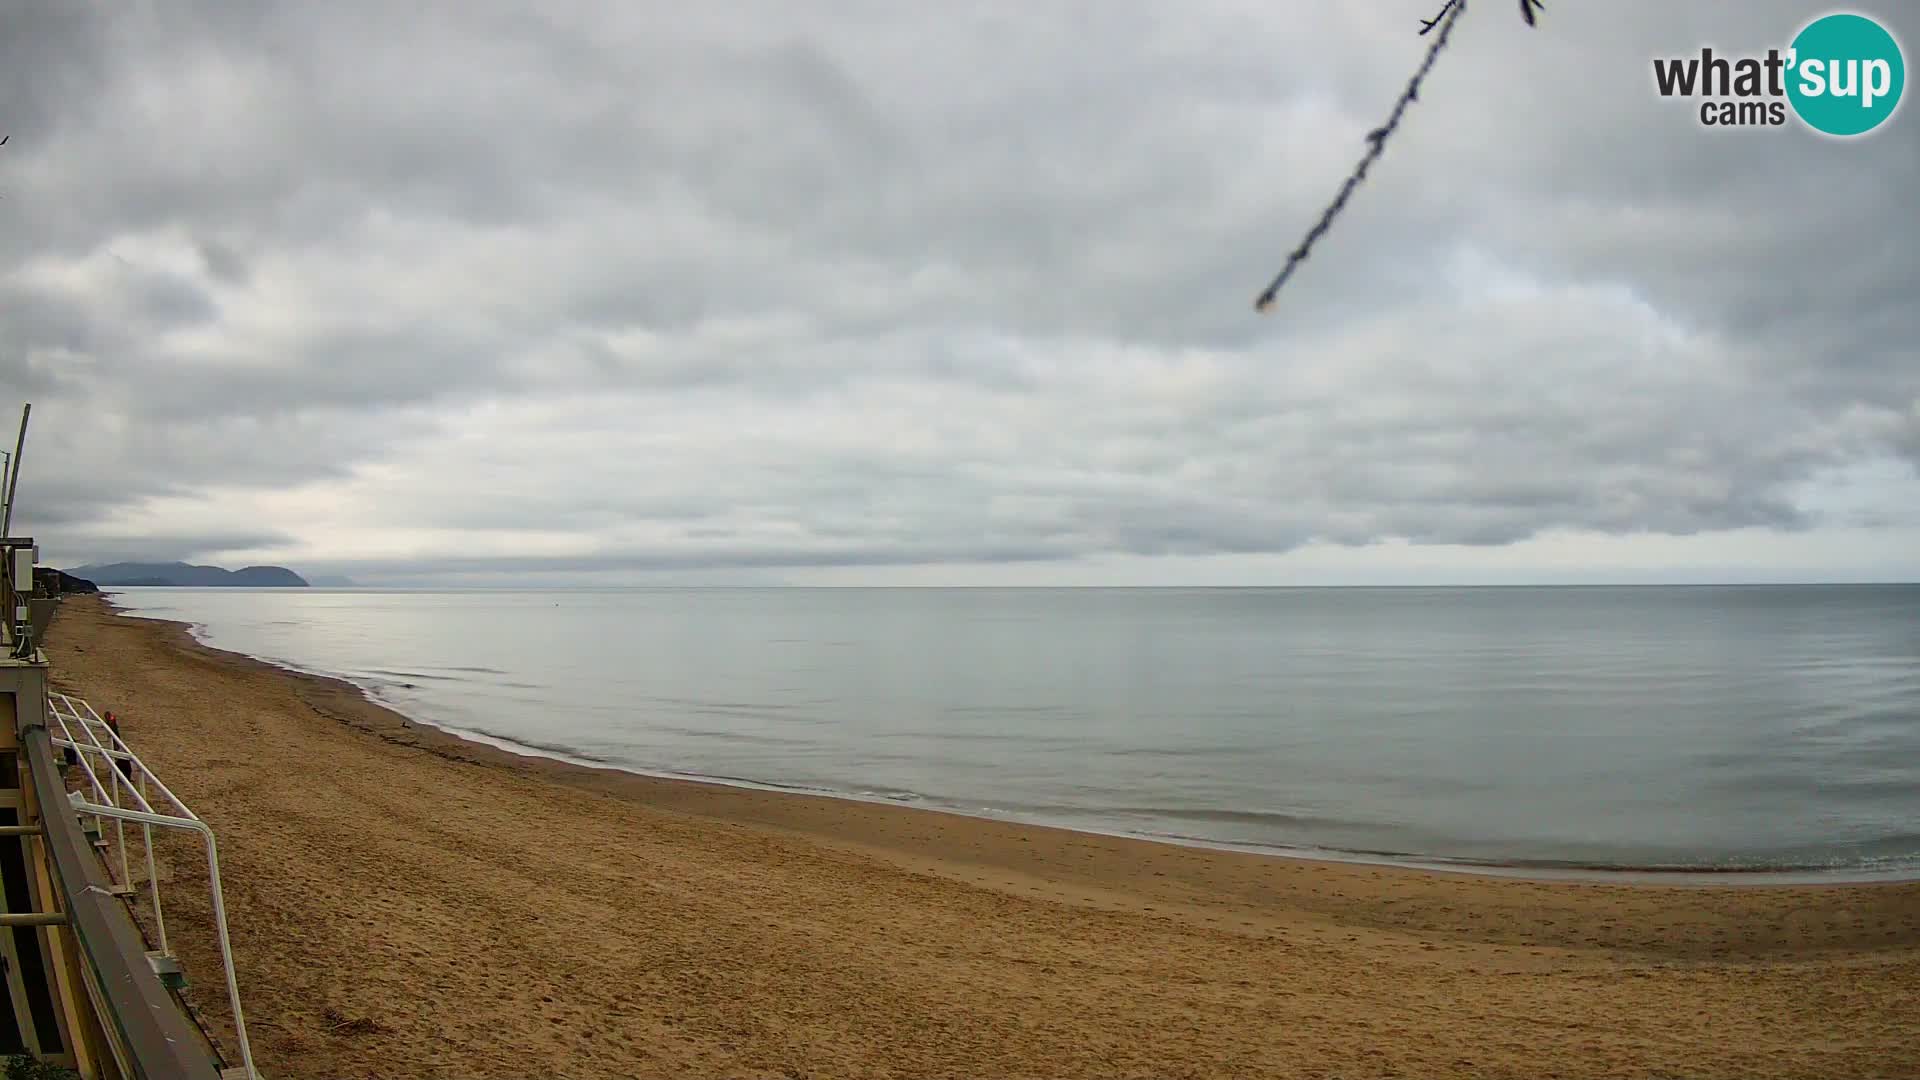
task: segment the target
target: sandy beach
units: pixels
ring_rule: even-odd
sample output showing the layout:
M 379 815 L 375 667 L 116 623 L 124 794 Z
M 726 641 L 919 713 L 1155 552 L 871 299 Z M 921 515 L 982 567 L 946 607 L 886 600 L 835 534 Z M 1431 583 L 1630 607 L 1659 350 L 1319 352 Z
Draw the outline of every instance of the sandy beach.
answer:
M 888 806 L 626 775 L 522 757 L 448 737 L 369 702 L 354 688 L 198 646 L 180 625 L 118 617 L 101 598 L 65 600 L 47 646 L 58 686 L 120 715 L 127 740 L 218 833 L 241 986 L 258 1059 L 272 1078 L 933 1077 L 1920 1077 L 1920 884 L 1688 887 L 1506 880 L 1185 848 Z M 185 846 L 167 849 L 168 921 L 203 1012 L 219 1031 L 226 1013 L 198 858 Z

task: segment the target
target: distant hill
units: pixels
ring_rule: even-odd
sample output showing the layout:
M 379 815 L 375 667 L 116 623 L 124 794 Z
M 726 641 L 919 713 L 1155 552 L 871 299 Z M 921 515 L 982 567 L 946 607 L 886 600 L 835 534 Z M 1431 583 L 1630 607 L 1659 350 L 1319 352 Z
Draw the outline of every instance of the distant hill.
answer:
M 308 580 L 312 587 L 341 588 L 348 588 L 355 587 L 356 583 L 348 577 L 339 575 L 317 575 Z
M 274 566 L 249 566 L 233 572 L 219 567 L 171 563 L 121 563 L 83 566 L 66 572 L 78 577 L 88 579 L 100 586 L 254 587 L 306 587 L 309 583 L 288 568 Z
M 36 594 L 43 596 L 58 596 L 73 593 L 94 593 L 98 590 L 93 582 L 50 567 L 36 566 L 34 570 L 34 581 Z

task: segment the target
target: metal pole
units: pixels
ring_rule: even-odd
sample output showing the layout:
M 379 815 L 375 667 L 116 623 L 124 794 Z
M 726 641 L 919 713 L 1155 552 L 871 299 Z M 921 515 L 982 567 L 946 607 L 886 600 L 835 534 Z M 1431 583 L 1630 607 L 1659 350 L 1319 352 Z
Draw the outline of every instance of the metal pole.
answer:
M 23 913 L 0 913 L 0 927 L 29 927 L 66 925 L 69 917 L 63 912 L 25 912 Z
M 0 518 L 0 536 L 11 535 L 11 519 L 17 488 L 17 483 L 23 450 L 24 440 L 30 414 L 31 404 L 27 403 L 23 405 L 22 417 L 16 441 L 16 448 L 10 460 L 8 482 L 5 503 L 4 516 Z

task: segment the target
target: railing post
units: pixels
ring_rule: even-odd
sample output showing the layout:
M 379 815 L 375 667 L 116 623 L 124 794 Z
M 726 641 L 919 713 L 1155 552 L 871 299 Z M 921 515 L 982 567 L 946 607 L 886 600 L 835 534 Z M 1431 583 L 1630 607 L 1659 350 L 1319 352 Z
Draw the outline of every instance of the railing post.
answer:
M 146 961 L 145 944 L 120 900 L 112 895 L 102 862 L 86 847 L 70 806 L 55 806 L 55 813 L 41 815 L 53 884 L 63 899 L 70 926 L 53 936 L 71 934 L 81 978 L 103 1024 L 113 1025 L 105 1040 L 125 1076 L 139 1080 L 217 1080 L 218 1073 L 201 1040 Z M 43 726 L 25 730 L 21 739 L 37 790 L 64 793 L 66 785 L 54 760 L 52 734 Z M 81 813 L 97 812 L 125 820 L 168 823 L 159 815 L 97 805 L 81 800 Z
M 160 895 L 152 828 L 150 824 L 142 823 L 143 840 L 150 895 L 159 948 L 161 952 L 170 954 L 164 915 Z M 140 778 L 140 796 L 145 802 L 145 783 L 146 771 L 143 764 L 136 767 L 136 776 Z
M 201 834 L 206 848 L 211 903 L 226 987 L 245 1074 L 257 1079 L 244 1019 L 218 867 L 217 844 L 211 828 L 192 813 L 94 711 L 88 703 L 57 694 L 49 713 L 65 736 L 52 744 L 73 750 L 90 788 L 104 803 L 91 802 L 79 791 L 70 794 L 70 802 L 79 813 L 114 818 L 118 830 L 129 820 L 143 826 L 150 889 L 161 952 L 169 954 L 152 837 L 153 826 L 190 829 Z M 146 795 L 150 783 L 179 816 L 160 813 Z M 135 807 L 120 807 L 121 763 L 128 762 L 126 789 Z M 103 784 L 89 758 L 98 755 L 114 776 Z M 86 737 L 84 742 L 75 737 L 68 720 L 79 724 Z M 111 745 L 101 743 L 94 725 L 107 731 Z

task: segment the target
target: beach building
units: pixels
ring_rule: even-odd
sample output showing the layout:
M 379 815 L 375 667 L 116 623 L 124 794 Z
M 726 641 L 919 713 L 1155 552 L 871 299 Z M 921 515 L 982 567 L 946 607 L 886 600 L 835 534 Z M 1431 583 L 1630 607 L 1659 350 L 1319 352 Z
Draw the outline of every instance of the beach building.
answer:
M 240 1061 L 228 1062 L 184 1002 L 185 976 L 165 940 L 163 900 L 152 854 L 158 834 L 171 830 L 200 834 L 211 859 L 213 837 L 87 703 L 52 690 L 49 664 L 38 644 L 52 617 L 58 574 L 35 583 L 36 545 L 31 538 L 6 536 L 0 542 L 0 745 L 0 945 L 8 1007 L 0 1010 L 0 1060 L 26 1055 L 43 1066 L 36 1076 L 62 1069 L 87 1080 L 205 1080 L 252 1076 L 242 1027 Z M 20 454 L 16 442 L 0 520 L 9 525 Z M 211 885 L 219 908 L 217 871 Z

